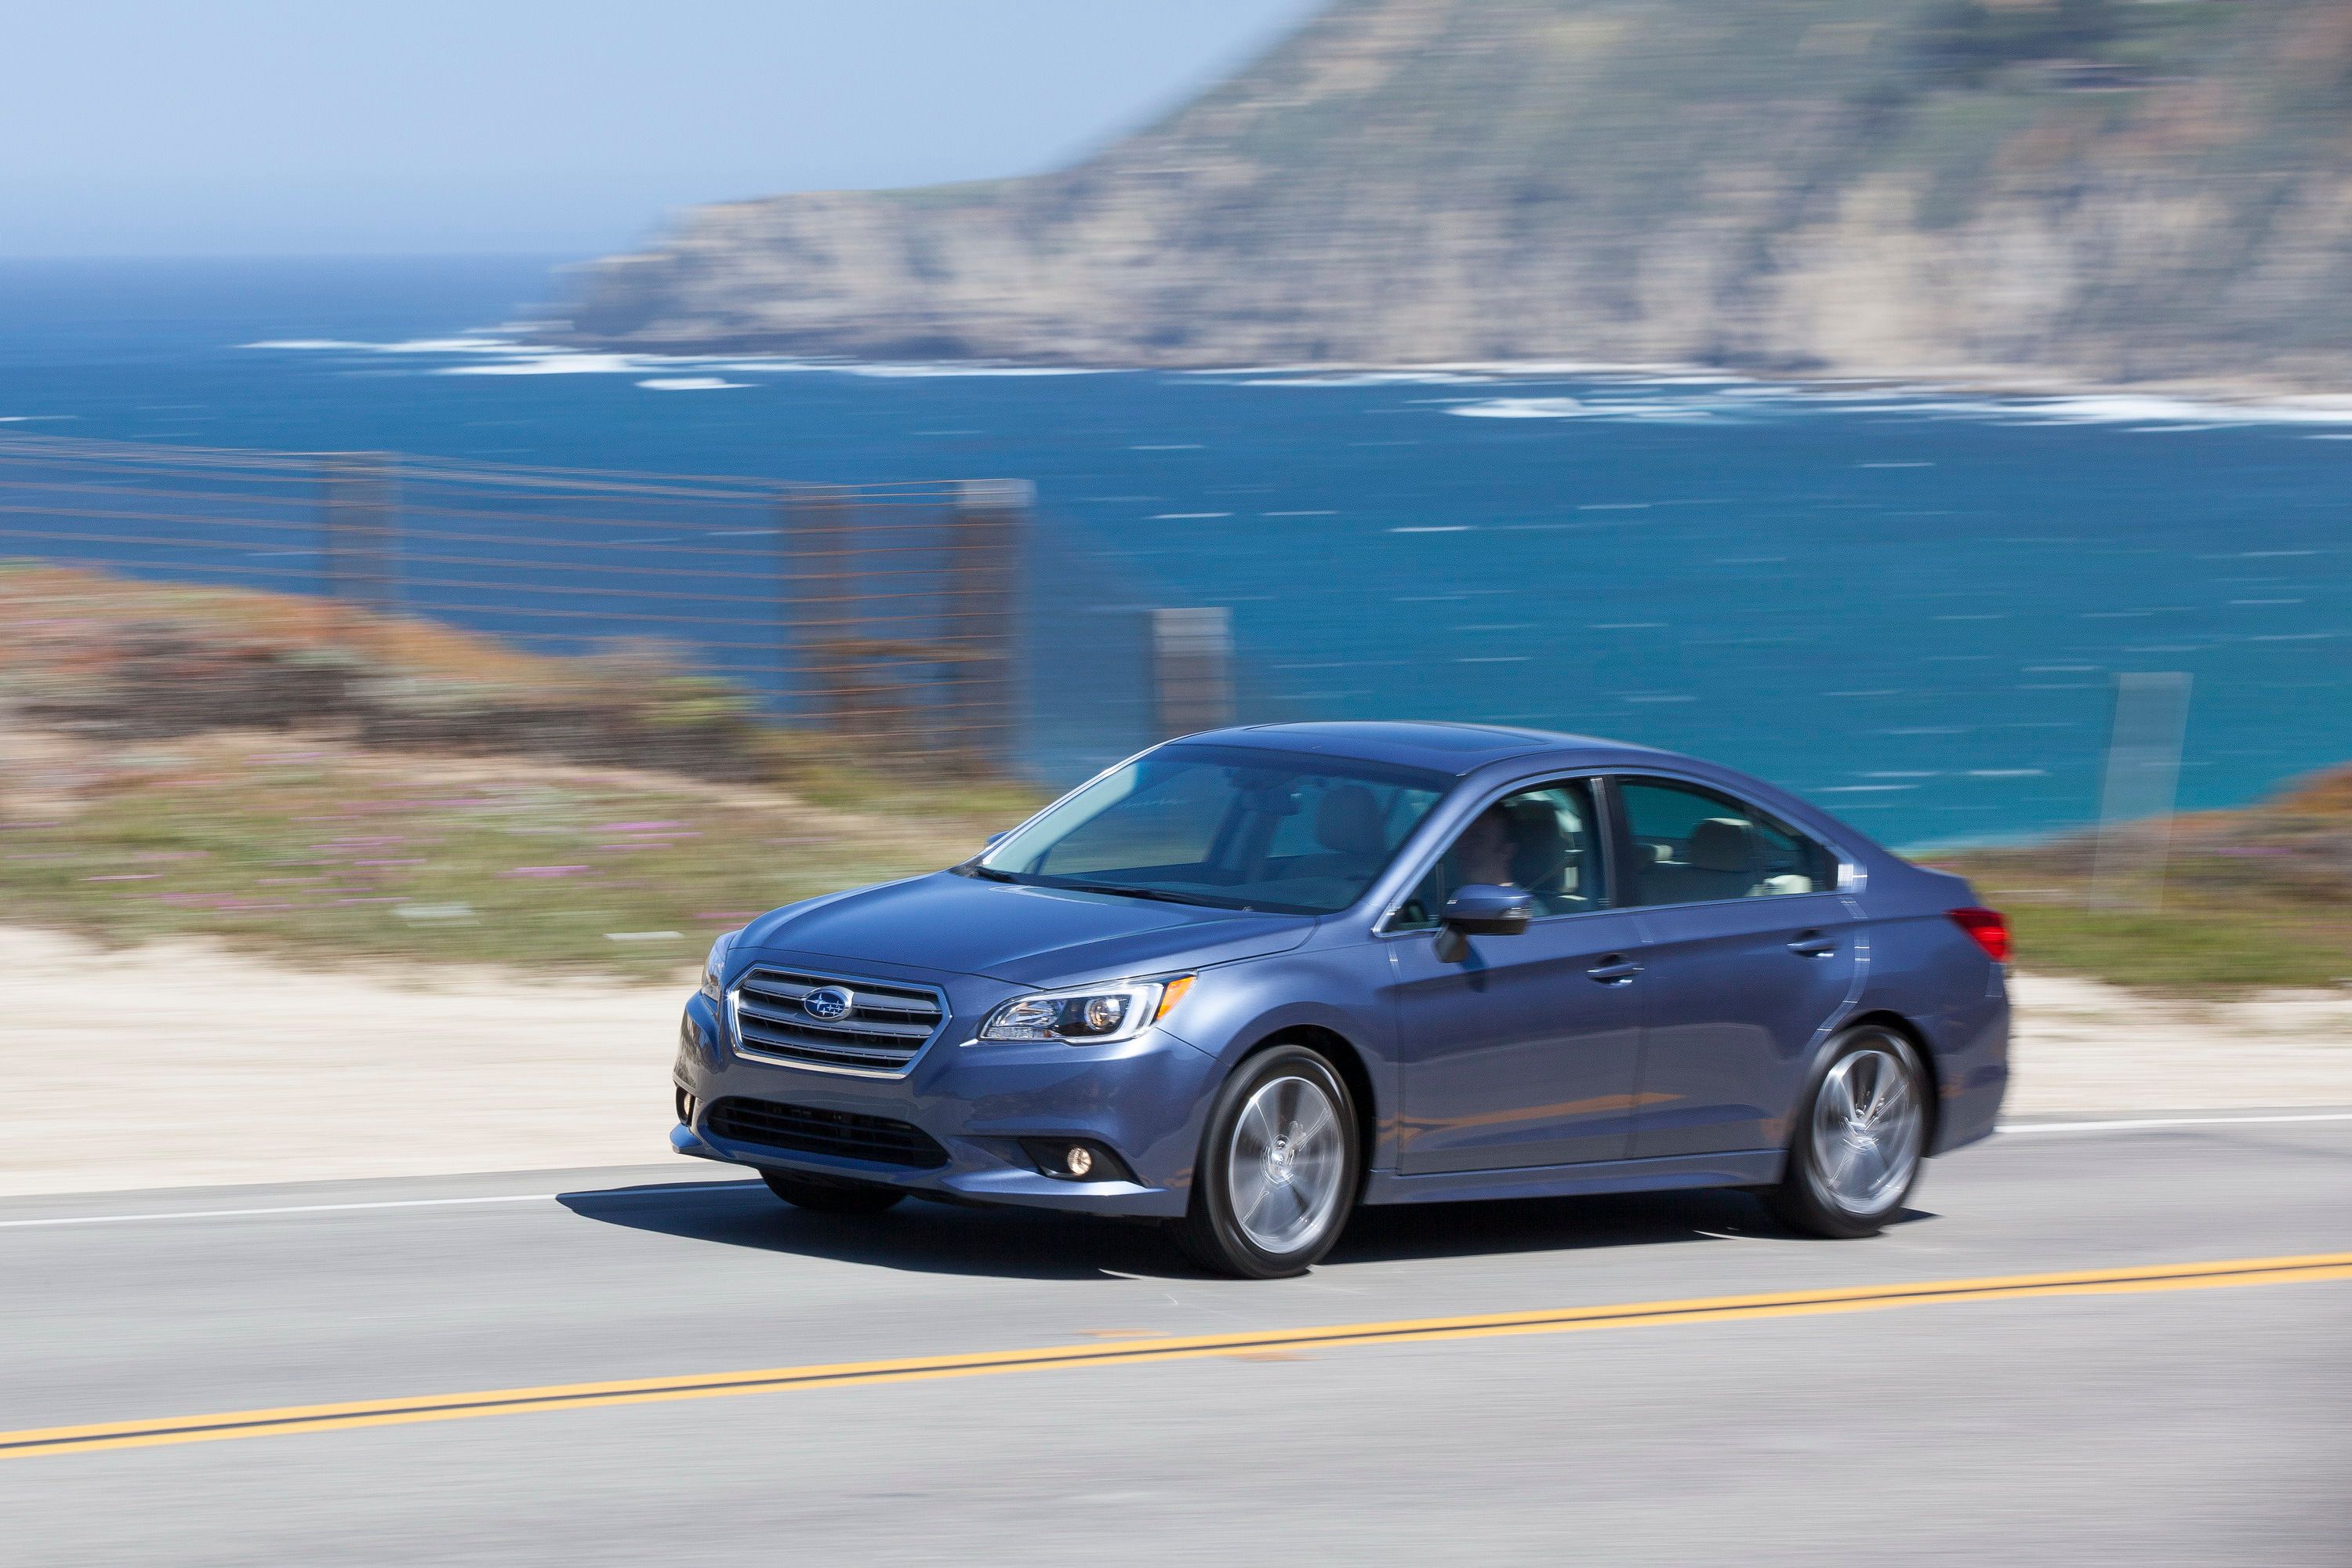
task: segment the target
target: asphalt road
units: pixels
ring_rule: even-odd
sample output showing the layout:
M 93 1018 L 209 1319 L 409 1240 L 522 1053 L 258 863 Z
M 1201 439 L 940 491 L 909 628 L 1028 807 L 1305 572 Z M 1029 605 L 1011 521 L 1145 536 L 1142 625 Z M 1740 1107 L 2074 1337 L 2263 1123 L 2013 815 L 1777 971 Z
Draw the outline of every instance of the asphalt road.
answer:
M 1510 1562 L 2315 1563 L 2352 1560 L 2352 1265 L 2185 1276 L 2179 1265 L 2352 1252 L 2352 1117 L 2020 1131 L 1932 1165 L 1906 1223 L 1866 1243 L 1785 1237 L 1743 1195 L 1717 1194 L 1370 1213 L 1312 1277 L 1265 1285 L 1201 1278 L 1140 1227 L 917 1205 L 856 1223 L 800 1215 L 714 1166 L 20 1200 L 0 1205 L 0 1552 L 7 1563 Z M 715 1374 L 850 1364 L 864 1370 L 774 1375 L 751 1393 Z M 1431 1320 L 1500 1314 L 1479 1331 Z

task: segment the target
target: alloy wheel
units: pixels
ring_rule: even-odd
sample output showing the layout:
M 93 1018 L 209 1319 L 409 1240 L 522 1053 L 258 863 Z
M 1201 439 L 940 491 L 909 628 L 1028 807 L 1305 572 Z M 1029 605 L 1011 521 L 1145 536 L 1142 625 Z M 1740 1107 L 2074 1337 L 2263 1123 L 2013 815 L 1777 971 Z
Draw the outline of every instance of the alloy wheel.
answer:
M 1912 1074 L 1903 1060 L 1884 1046 L 1871 1045 L 1841 1058 L 1823 1078 L 1813 1109 L 1811 1131 L 1814 1169 L 1825 1197 L 1851 1215 L 1871 1215 L 1886 1205 L 1907 1187 L 1921 1153 L 1925 1117 Z
M 1272 1255 L 1297 1252 L 1319 1239 L 1341 1205 L 1349 1174 L 1341 1112 L 1322 1086 L 1306 1078 L 1286 1074 L 1268 1079 L 1251 1094 L 1235 1122 L 1228 1155 L 1227 1179 L 1234 1221 L 1252 1244 Z

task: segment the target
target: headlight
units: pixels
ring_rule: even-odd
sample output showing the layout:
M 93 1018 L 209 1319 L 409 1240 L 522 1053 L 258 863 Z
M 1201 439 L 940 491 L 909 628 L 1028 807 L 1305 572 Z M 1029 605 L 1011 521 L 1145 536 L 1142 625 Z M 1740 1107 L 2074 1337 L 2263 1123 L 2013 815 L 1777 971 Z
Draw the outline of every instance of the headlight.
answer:
M 1107 1043 L 1128 1039 L 1167 1015 L 1193 983 L 1191 975 L 1167 981 L 1133 982 L 1035 994 L 1004 1004 L 988 1017 L 977 1038 L 992 1041 L 1059 1041 L 1074 1044 Z
M 741 933 L 740 928 L 722 934 L 716 939 L 709 952 L 698 986 L 700 994 L 716 1004 L 722 1000 L 721 979 L 727 956 L 734 942 Z

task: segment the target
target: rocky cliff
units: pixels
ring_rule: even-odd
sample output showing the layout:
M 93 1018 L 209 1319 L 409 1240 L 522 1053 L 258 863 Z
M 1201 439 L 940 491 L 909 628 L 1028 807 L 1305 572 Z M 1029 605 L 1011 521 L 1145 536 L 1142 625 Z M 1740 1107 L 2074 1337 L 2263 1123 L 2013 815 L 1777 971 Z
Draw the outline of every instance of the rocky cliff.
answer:
M 2342 0 L 1339 0 L 1300 31 L 1205 95 L 1072 168 L 1035 177 L 924 190 L 795 195 L 694 210 L 654 249 L 594 264 L 580 279 L 568 332 L 579 342 L 653 349 L 1159 364 L 1505 360 L 1694 362 L 1784 373 L 1966 375 L 2123 382 L 2218 380 L 2352 389 L 2352 6 Z

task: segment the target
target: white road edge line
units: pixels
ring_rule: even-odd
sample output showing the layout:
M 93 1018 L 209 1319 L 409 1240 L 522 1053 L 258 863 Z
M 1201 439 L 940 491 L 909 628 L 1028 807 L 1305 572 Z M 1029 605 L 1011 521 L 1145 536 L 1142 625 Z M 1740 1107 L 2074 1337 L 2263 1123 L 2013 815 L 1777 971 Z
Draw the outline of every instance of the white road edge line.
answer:
M 0 1221 L 0 1229 L 357 1211 L 543 1202 L 551 1202 L 566 1195 L 615 1196 L 760 1188 L 758 1182 L 727 1182 L 723 1183 L 669 1184 L 598 1194 L 592 1189 L 578 1189 L 575 1194 L 540 1193 L 410 1200 L 397 1200 L 199 1211 L 166 1211 L 134 1214 L 51 1217 Z
M 0 1221 L 1 1229 L 236 1217 L 556 1201 L 566 1194 L 530 1194 L 195 1211 L 169 1211 L 136 1214 L 53 1217 Z M 2261 1116 L 2166 1118 L 2013 1124 L 2002 1123 L 1996 1130 L 2000 1135 L 2093 1131 L 2116 1131 L 2182 1126 L 2352 1121 L 2352 1111 Z M 756 1189 L 761 1184 L 745 1181 L 690 1184 L 664 1184 L 625 1190 L 625 1195 Z M 600 1194 L 618 1197 L 622 1191 Z M 583 1196 L 593 1190 L 580 1189 Z
M 2296 1123 L 2352 1121 L 2352 1111 L 2306 1114 L 2164 1118 L 2011 1124 L 2003 1122 L 1996 1130 L 2002 1135 L 2084 1131 L 2125 1131 L 2184 1126 Z

